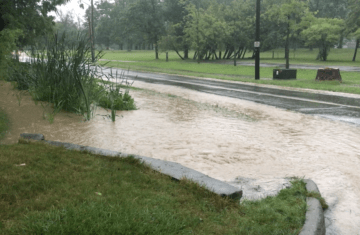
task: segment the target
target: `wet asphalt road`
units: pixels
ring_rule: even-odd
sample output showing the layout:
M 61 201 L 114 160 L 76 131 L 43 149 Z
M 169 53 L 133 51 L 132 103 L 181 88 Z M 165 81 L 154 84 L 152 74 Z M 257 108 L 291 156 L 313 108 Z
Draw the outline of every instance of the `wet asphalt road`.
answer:
M 227 82 L 193 78 L 173 75 L 136 72 L 129 71 L 125 74 L 129 79 L 141 81 L 150 83 L 168 85 L 181 87 L 207 93 L 246 100 L 279 108 L 289 110 L 306 114 L 319 116 L 330 119 L 360 125 L 360 98 L 353 98 L 324 94 L 309 93 L 305 92 L 284 90 L 257 86 L 240 83 L 231 83 Z M 103 68 L 104 73 L 110 73 L 110 68 Z M 124 70 L 117 69 L 119 74 Z M 116 69 L 112 68 L 112 73 L 115 73 Z
M 173 75 L 136 72 L 129 71 L 126 75 L 129 79 L 150 83 L 168 85 L 181 87 L 207 93 L 246 100 L 279 108 L 289 110 L 306 114 L 319 116 L 330 119 L 360 125 L 360 98 L 353 98 L 323 94 L 309 93 L 297 91 L 292 91 L 281 89 L 276 89 L 245 84 L 199 79 Z M 103 72 L 106 73 L 110 72 L 110 69 L 104 69 Z M 115 70 L 113 67 L 112 71 L 114 74 Z

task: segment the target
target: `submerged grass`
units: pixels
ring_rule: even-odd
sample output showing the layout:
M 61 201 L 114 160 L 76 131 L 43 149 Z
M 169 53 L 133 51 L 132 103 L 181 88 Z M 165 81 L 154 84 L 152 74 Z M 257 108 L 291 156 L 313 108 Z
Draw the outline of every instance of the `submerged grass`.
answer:
M 283 80 L 272 80 L 273 70 L 276 66 L 272 67 L 261 67 L 260 72 L 261 80 L 254 80 L 255 72 L 253 66 L 234 66 L 229 64 L 209 63 L 201 63 L 199 64 L 192 60 L 183 61 L 174 54 L 168 63 L 160 56 L 159 60 L 154 60 L 152 51 L 134 51 L 130 52 L 120 51 L 110 51 L 105 54 L 104 59 L 113 60 L 120 60 L 118 61 L 100 61 L 99 64 L 108 63 L 107 66 L 129 69 L 136 71 L 141 71 L 173 74 L 200 77 L 204 77 L 261 84 L 266 84 L 286 87 L 303 88 L 307 88 L 311 89 L 360 94 L 360 79 L 357 72 L 347 72 L 341 71 L 343 82 L 331 81 L 327 81 L 319 82 L 315 80 L 317 70 L 301 69 L 297 69 L 297 79 L 285 81 Z M 345 49 L 339 50 L 334 50 L 334 58 L 330 57 L 328 62 L 322 62 L 314 63 L 315 59 L 309 59 L 312 57 L 307 54 L 308 50 L 304 49 L 300 49 L 296 52 L 300 54 L 297 61 L 291 61 L 291 63 L 322 65 L 318 67 L 325 67 L 335 65 L 345 65 L 360 66 L 360 62 L 347 62 L 346 59 L 350 54 L 350 50 Z M 264 60 L 260 62 L 269 62 L 269 53 L 264 52 Z M 337 54 L 345 53 L 346 55 L 341 55 L 337 61 L 336 59 Z M 131 60 L 135 62 L 122 62 Z M 252 60 L 244 60 L 248 62 L 252 62 Z M 278 62 L 274 59 L 274 63 Z
M 33 143 L 20 140 L 18 145 L 0 145 L 0 234 L 118 234 L 225 234 L 298 234 L 305 221 L 306 201 L 305 183 L 300 180 L 293 180 L 291 188 L 282 190 L 279 195 L 254 202 L 245 201 L 241 204 L 232 200 L 220 197 L 195 183 L 185 179 L 178 182 L 153 170 L 132 157 L 124 158 L 103 157 L 83 152 L 71 151 L 37 142 Z

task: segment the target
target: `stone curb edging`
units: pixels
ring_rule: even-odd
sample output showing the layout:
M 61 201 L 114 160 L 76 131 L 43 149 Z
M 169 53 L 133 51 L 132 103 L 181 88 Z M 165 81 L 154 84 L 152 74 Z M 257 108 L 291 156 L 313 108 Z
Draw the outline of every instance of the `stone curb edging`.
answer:
M 307 205 L 306 220 L 304 225 L 299 235 L 325 235 L 326 231 L 324 215 L 323 209 L 318 199 L 310 197 L 307 197 L 306 202 L 307 200 Z M 308 192 L 312 191 L 320 194 L 320 192 L 315 182 L 309 179 L 303 179 L 306 184 L 306 188 Z
M 184 178 L 184 177 L 193 181 L 205 187 L 209 190 L 223 197 L 228 197 L 235 200 L 239 200 L 242 196 L 242 191 L 237 188 L 219 180 L 210 177 L 206 175 L 177 163 L 163 160 L 155 159 L 147 157 L 136 155 L 129 154 L 98 148 L 62 142 L 45 140 L 45 137 L 41 134 L 37 134 L 23 133 L 19 136 L 25 139 L 45 142 L 51 145 L 62 147 L 71 150 L 83 151 L 87 151 L 91 153 L 105 156 L 116 157 L 125 157 L 132 156 L 135 158 L 148 165 L 153 169 L 161 173 L 169 176 L 176 180 L 180 180 Z

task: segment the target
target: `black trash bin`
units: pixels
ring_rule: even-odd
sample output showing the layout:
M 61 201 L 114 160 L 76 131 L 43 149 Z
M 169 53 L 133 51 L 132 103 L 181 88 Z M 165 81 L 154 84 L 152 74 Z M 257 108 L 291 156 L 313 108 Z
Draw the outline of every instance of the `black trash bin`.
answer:
M 284 79 L 282 80 L 291 79 L 296 79 L 297 70 L 295 69 L 273 69 L 273 79 Z

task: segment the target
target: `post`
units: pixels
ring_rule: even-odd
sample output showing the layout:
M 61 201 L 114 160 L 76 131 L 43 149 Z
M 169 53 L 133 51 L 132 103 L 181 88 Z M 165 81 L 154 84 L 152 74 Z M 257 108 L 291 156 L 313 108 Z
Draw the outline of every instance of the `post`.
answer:
M 290 28 L 289 19 L 290 21 L 290 16 L 288 16 L 287 34 L 286 38 L 285 47 L 285 51 L 286 65 L 286 69 L 289 69 L 289 40 Z
M 92 31 L 91 36 L 91 50 L 92 58 L 92 62 L 95 62 L 94 44 L 94 18 L 93 11 L 94 7 L 93 4 L 93 0 L 91 0 L 91 33 Z
M 354 55 L 352 61 L 355 62 L 356 60 L 357 51 L 359 47 L 360 39 L 357 39 L 355 47 L 355 50 Z
M 257 0 L 256 5 L 256 33 L 254 47 L 255 45 L 255 80 L 259 80 L 260 78 L 260 73 L 259 69 L 260 65 L 260 0 Z
M 168 52 L 166 52 L 166 62 L 168 62 Z

